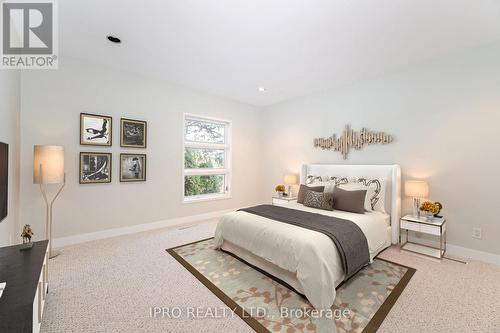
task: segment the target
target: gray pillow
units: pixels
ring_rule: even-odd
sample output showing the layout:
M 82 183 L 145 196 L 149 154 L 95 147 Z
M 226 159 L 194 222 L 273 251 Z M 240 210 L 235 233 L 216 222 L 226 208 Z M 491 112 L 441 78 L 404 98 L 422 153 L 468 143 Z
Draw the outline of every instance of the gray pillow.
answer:
M 339 210 L 356 213 L 363 214 L 365 213 L 364 206 L 365 199 L 367 190 L 351 190 L 353 191 L 344 190 L 338 187 L 336 187 L 333 193 L 333 202 L 335 210 Z
M 304 205 L 308 207 L 311 207 L 326 210 L 333 210 L 333 194 L 331 193 L 323 193 L 309 190 L 306 193 L 304 201 Z
M 312 187 L 305 185 L 301 184 L 299 190 L 297 198 L 297 202 L 303 204 L 307 193 L 307 191 L 322 192 L 324 192 L 324 186 L 320 186 Z

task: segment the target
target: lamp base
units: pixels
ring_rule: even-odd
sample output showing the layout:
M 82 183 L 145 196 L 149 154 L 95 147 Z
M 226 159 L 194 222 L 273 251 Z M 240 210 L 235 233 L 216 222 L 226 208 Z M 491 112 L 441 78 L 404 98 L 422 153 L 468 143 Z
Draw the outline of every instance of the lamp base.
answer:
M 413 200 L 413 216 L 419 218 L 420 218 L 420 198 L 414 197 Z
M 51 250 L 49 253 L 49 259 L 55 258 L 56 257 L 61 254 L 61 252 L 56 250 Z

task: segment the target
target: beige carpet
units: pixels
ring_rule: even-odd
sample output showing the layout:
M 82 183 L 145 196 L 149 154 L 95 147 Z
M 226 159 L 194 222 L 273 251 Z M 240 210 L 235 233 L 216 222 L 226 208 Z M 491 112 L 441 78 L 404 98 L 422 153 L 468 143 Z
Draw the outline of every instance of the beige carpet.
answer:
M 183 319 L 155 319 L 150 316 L 151 307 L 184 307 L 223 308 L 224 304 L 167 253 L 164 249 L 212 236 L 216 224 L 211 221 L 186 229 L 166 229 L 97 241 L 66 247 L 60 256 L 50 261 L 50 292 L 46 307 L 41 332 L 50 332 L 254 332 L 240 318 L 206 319 L 191 320 Z M 381 326 L 379 332 L 500 332 L 500 267 L 479 262 L 471 262 L 466 265 L 450 261 L 436 262 L 391 248 L 383 253 L 382 257 L 417 269 L 417 272 Z

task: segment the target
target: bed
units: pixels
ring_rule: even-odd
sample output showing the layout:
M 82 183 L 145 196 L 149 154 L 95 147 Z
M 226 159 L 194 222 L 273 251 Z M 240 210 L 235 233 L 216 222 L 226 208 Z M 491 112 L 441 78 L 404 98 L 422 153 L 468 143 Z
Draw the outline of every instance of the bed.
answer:
M 344 281 L 345 275 L 338 249 L 329 237 L 320 232 L 285 223 L 243 211 L 227 213 L 222 217 L 217 226 L 214 239 L 216 248 L 229 252 L 284 282 L 306 297 L 316 309 L 329 309 L 335 300 L 335 288 Z M 340 218 L 354 222 L 362 231 L 366 238 L 368 245 L 370 261 L 392 243 L 396 245 L 398 238 L 401 200 L 400 195 L 400 167 L 396 165 L 331 165 L 309 164 L 302 167 L 300 180 L 302 185 L 308 183 L 312 176 L 364 177 L 368 179 L 382 179 L 385 185 L 383 211 L 374 211 L 358 214 L 338 210 L 330 211 L 307 207 L 294 201 L 280 205 L 287 208 Z

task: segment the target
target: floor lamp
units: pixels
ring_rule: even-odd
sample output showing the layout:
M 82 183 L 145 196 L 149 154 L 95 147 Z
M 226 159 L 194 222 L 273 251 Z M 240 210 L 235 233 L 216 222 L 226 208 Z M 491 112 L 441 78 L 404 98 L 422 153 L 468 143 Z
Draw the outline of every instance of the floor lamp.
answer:
M 42 195 L 46 205 L 46 237 L 49 241 L 49 258 L 56 257 L 60 253 L 52 250 L 52 210 L 54 202 L 61 192 L 65 184 L 64 153 L 64 148 L 61 146 L 35 145 L 34 150 L 33 181 L 34 184 L 39 184 Z M 54 196 L 50 201 L 48 197 L 45 186 L 49 184 L 62 184 Z

